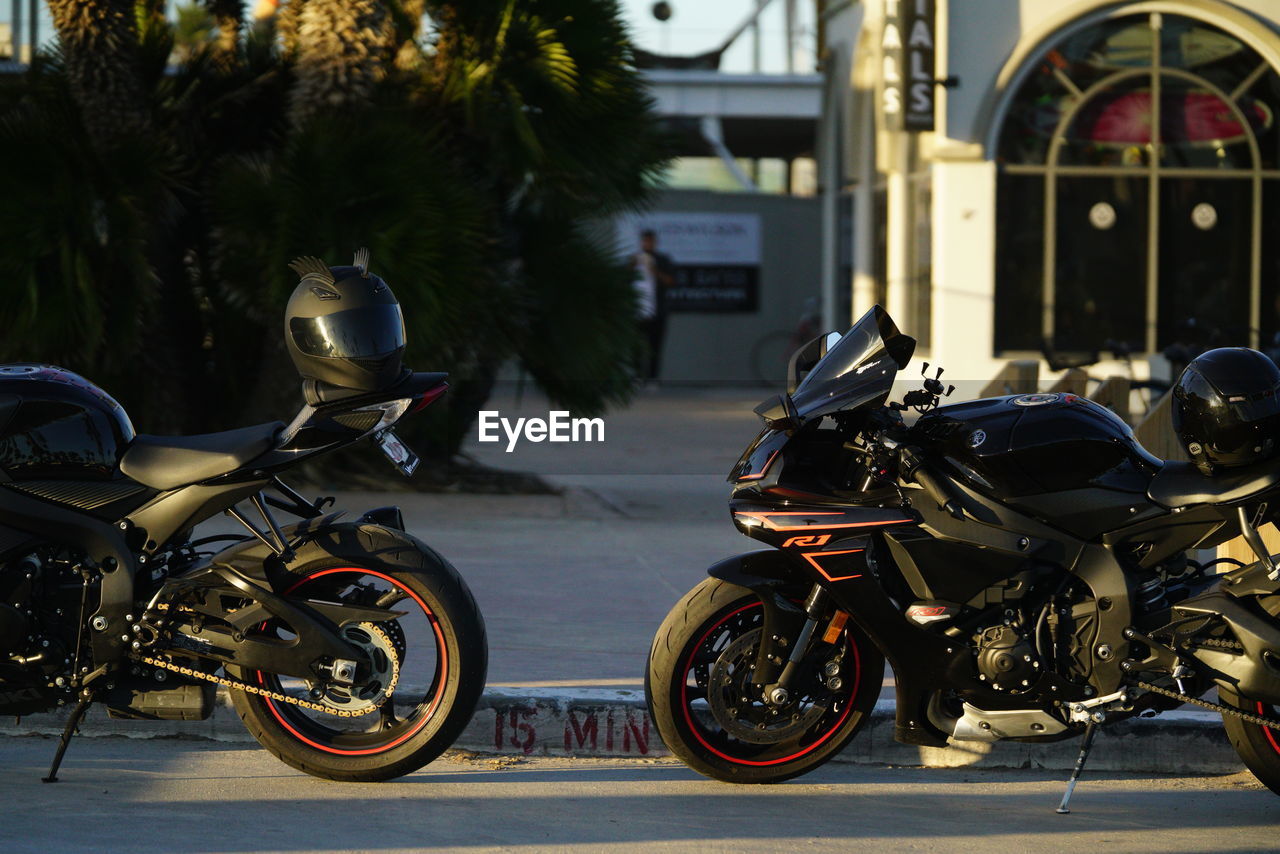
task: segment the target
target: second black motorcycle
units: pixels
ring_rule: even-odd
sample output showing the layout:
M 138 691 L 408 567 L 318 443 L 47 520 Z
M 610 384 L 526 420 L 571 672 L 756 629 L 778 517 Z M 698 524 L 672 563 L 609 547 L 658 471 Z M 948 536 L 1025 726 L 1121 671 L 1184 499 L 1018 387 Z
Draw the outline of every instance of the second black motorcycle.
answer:
M 878 306 L 846 333 L 816 339 L 793 356 L 789 391 L 755 409 L 766 425 L 730 473 L 732 518 L 739 530 L 771 547 L 723 560 L 674 607 L 654 637 L 645 684 L 650 711 L 667 746 L 691 767 L 711 777 L 734 782 L 774 782 L 811 771 L 840 751 L 868 721 L 888 659 L 896 680 L 896 739 L 907 744 L 941 747 L 952 741 L 1047 741 L 1082 736 L 1081 758 L 1059 810 L 1063 811 L 1099 726 L 1192 703 L 1220 712 L 1232 743 L 1250 771 L 1280 794 L 1280 572 L 1257 531 L 1280 516 L 1280 371 L 1262 353 L 1240 348 L 1212 350 L 1192 360 L 1173 390 L 1174 424 L 1192 462 L 1167 462 L 1151 456 L 1113 412 L 1073 394 L 1026 394 L 947 405 L 940 370 L 900 402 L 888 400 L 896 374 L 907 366 L 915 345 Z M 1259 558 L 1248 566 L 1223 558 L 1198 562 L 1194 555 L 1243 534 Z
M 137 434 L 122 407 L 104 391 L 71 371 L 42 364 L 0 364 L 0 714 L 21 715 L 72 707 L 47 783 L 53 781 L 70 738 L 90 704 L 101 703 L 117 718 L 195 720 L 211 714 L 218 685 L 228 687 L 236 711 L 253 737 L 283 761 L 312 775 L 341 780 L 379 781 L 415 771 L 446 750 L 469 721 L 485 682 L 487 652 L 484 622 L 464 581 L 443 557 L 406 531 L 399 509 L 387 506 L 350 517 L 305 498 L 281 480 L 289 469 L 317 455 L 372 437 L 401 471 L 410 475 L 419 461 L 391 432 L 399 419 L 436 401 L 447 389 L 444 373 L 415 373 L 402 365 L 405 336 L 401 309 L 387 284 L 368 269 L 368 253 L 361 251 L 352 266 L 331 267 L 312 257 L 293 262 L 301 279 L 288 305 L 284 335 L 302 379 L 305 404 L 289 424 L 275 422 L 214 434 L 174 437 Z M 241 534 L 192 537 L 195 526 L 225 512 L 243 528 Z M 295 515 L 300 521 L 282 526 L 273 511 Z

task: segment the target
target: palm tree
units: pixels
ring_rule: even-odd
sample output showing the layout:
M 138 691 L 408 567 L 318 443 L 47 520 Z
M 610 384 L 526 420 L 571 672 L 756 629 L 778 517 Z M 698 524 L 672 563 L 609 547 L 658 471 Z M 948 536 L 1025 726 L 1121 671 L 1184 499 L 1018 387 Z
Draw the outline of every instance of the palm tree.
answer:
M 632 61 L 629 43 L 616 4 L 610 0 L 427 0 L 437 33 L 429 73 L 441 110 L 469 142 L 463 152 L 477 173 L 487 175 L 504 212 L 504 239 L 520 262 L 513 270 L 528 309 L 504 329 L 523 365 L 555 401 L 585 413 L 625 399 L 629 392 L 629 362 L 636 345 L 629 270 L 613 256 L 611 248 L 587 237 L 587 223 L 647 203 L 666 165 L 669 147 L 653 114 L 652 103 Z
M 137 49 L 139 41 L 135 3 L 131 0 L 49 0 L 49 8 L 59 39 L 69 89 L 78 108 L 83 125 L 94 145 L 101 150 L 124 136 L 143 134 L 150 125 L 146 99 L 139 77 Z
M 421 32 L 426 0 L 399 0 L 398 5 L 392 0 L 392 10 L 396 17 L 398 49 L 396 54 L 395 63 L 396 68 L 402 71 L 409 71 L 419 66 L 423 58 L 421 50 L 417 42 Z
M 366 240 L 401 299 L 412 327 L 410 364 L 447 366 L 457 382 L 452 410 L 464 416 L 442 430 L 445 453 L 464 435 L 467 414 L 482 408 L 498 364 L 517 356 L 549 395 L 583 413 L 626 397 L 632 328 L 629 271 L 585 230 L 584 223 L 644 202 L 665 159 L 644 89 L 635 73 L 615 5 L 603 0 L 287 0 L 276 22 L 285 51 L 239 37 L 242 2 L 200 0 L 218 24 L 219 45 L 197 43 L 175 60 L 173 27 L 157 12 L 160 0 L 50 0 L 61 49 L 15 83 L 0 111 L 0 160 L 28 166 L 12 174 L 0 212 L 0 264 L 13 286 L 0 307 L 0 359 L 52 359 L 101 379 L 151 430 L 196 431 L 233 426 L 246 420 L 244 379 L 278 355 L 279 313 L 294 282 L 282 263 L 296 253 L 321 253 L 336 262 Z M 281 381 L 261 383 L 261 417 L 279 416 L 281 383 L 290 382 L 286 357 Z M 430 43 L 417 44 L 423 6 L 432 20 Z
M 379 0 L 305 0 L 296 12 L 296 46 L 294 56 L 295 84 L 291 93 L 289 112 L 294 126 L 300 126 L 317 113 L 363 106 L 370 102 L 378 85 L 385 77 L 393 59 L 395 28 L 387 7 Z
M 236 54 L 245 11 L 245 0 L 205 0 L 217 30 L 217 37 L 214 43 L 214 53 L 223 58 L 232 57 Z

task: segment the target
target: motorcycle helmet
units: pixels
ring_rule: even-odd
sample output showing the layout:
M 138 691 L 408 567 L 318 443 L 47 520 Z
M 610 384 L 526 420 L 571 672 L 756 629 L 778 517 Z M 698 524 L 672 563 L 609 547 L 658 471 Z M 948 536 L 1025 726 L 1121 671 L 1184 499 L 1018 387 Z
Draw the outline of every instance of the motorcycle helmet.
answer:
M 368 250 L 357 251 L 353 266 L 329 267 L 319 259 L 310 256 L 297 259 L 289 265 L 301 278 L 286 307 L 285 329 L 288 352 L 302 378 L 358 391 L 375 391 L 391 385 L 401 376 L 405 334 L 400 306 L 387 284 L 368 270 Z
M 1221 469 L 1245 466 L 1262 461 L 1274 455 L 1277 448 L 1277 433 L 1280 429 L 1280 368 L 1262 353 L 1248 348 L 1221 348 L 1208 351 L 1192 360 L 1183 371 L 1173 389 L 1172 424 L 1189 457 L 1205 474 L 1210 475 Z

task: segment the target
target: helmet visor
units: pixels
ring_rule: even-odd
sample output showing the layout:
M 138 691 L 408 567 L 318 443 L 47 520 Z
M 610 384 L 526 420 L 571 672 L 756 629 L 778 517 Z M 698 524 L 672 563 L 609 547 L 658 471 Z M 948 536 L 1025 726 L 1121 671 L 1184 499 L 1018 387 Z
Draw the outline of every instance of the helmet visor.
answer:
M 398 303 L 365 307 L 314 318 L 295 317 L 290 319 L 290 333 L 298 350 L 307 355 L 328 358 L 370 358 L 391 353 L 405 346 L 405 334 L 402 314 Z
M 1243 422 L 1253 422 L 1271 418 L 1280 413 L 1280 399 L 1277 395 L 1277 389 L 1271 389 L 1264 392 L 1248 396 L 1242 395 L 1227 396 L 1227 405 L 1239 420 Z

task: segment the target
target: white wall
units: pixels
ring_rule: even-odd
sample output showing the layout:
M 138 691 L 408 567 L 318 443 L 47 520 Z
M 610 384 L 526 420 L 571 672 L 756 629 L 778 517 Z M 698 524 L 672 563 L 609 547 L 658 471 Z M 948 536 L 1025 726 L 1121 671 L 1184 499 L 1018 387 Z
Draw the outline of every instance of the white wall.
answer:
M 947 369 L 947 379 L 960 385 L 965 397 L 977 392 L 968 386 L 991 379 L 1000 363 L 992 357 L 990 343 L 993 339 L 994 307 L 995 163 L 979 159 L 937 160 L 933 166 L 933 230 L 932 361 Z

